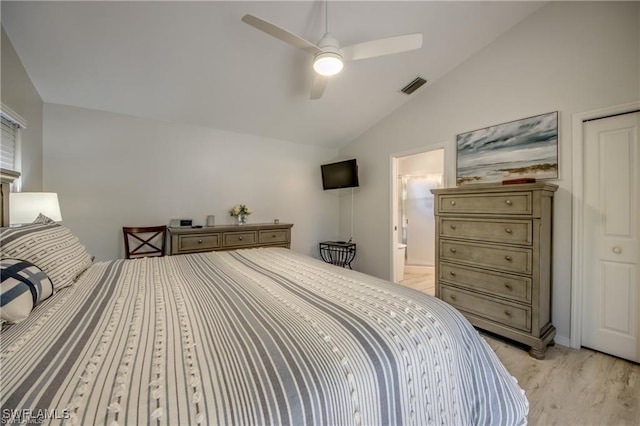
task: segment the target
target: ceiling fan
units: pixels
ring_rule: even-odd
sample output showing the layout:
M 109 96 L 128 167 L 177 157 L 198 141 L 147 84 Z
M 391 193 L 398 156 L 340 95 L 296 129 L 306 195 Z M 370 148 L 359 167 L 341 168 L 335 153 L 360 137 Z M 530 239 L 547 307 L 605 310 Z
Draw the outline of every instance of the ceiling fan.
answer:
M 244 15 L 241 20 L 249 25 L 308 53 L 314 56 L 313 68 L 316 72 L 309 99 L 319 99 L 324 92 L 330 76 L 337 74 L 343 69 L 343 62 L 370 58 L 403 52 L 422 48 L 422 33 L 416 33 L 396 36 L 340 47 L 339 43 L 328 30 L 328 6 L 325 4 L 325 35 L 315 44 L 310 42 L 274 24 L 250 14 Z

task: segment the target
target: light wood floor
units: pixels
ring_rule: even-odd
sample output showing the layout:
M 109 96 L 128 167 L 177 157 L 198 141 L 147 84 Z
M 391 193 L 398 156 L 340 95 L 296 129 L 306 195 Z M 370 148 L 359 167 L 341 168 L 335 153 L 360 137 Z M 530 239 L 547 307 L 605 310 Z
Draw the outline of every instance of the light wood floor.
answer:
M 548 348 L 545 360 L 533 359 L 518 343 L 505 341 L 496 336 L 481 332 L 482 335 L 511 374 L 518 379 L 519 384 L 525 391 L 530 404 L 529 425 L 535 426 L 560 425 L 582 426 L 611 425 L 640 425 L 640 365 L 584 348 L 577 350 L 558 345 Z M 408 272 L 401 284 L 420 290 L 433 295 L 429 273 Z
M 435 278 L 434 267 L 420 266 L 405 266 L 404 277 L 400 284 L 413 288 L 431 295 L 435 295 Z
M 546 358 L 542 360 L 537 360 L 531 357 L 514 343 L 507 343 L 495 337 L 481 333 L 511 374 L 518 379 L 519 384 L 525 391 L 530 404 L 529 425 L 640 425 L 640 365 L 623 360 L 584 348 L 579 350 L 558 345 L 548 348 Z

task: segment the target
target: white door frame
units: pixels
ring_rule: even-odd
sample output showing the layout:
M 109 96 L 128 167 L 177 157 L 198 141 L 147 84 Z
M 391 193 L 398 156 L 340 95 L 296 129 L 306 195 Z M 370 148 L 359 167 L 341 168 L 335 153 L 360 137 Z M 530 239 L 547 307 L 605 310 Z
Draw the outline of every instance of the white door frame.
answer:
M 390 183 L 390 201 L 389 199 L 390 219 L 389 230 L 390 234 L 389 245 L 389 257 L 390 273 L 389 280 L 394 282 L 396 267 L 396 253 L 397 247 L 394 226 L 397 224 L 397 212 L 396 203 L 398 195 L 397 192 L 397 168 L 398 158 L 436 150 L 440 149 L 444 149 L 444 163 L 443 186 L 448 187 L 449 182 L 455 180 L 455 159 L 451 152 L 451 145 L 447 142 L 444 142 L 435 144 L 423 146 L 408 150 L 399 152 L 391 153 L 389 157 L 390 171 L 389 181 Z M 452 173 L 454 177 L 451 181 L 449 175 Z
M 582 342 L 582 319 L 583 297 L 583 273 L 584 269 L 582 248 L 584 239 L 582 232 L 584 217 L 584 145 L 583 122 L 587 120 L 605 117 L 634 111 L 640 109 L 640 101 L 574 114 L 572 116 L 572 157 L 573 161 L 572 182 L 572 257 L 571 300 L 571 348 L 580 349 Z

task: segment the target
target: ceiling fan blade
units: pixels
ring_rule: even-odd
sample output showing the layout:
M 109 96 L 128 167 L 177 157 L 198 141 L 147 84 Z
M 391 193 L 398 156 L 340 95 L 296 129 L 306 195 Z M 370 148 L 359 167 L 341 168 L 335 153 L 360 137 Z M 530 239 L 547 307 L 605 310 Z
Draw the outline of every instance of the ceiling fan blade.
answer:
M 287 43 L 305 51 L 313 55 L 321 50 L 318 47 L 312 43 L 276 25 L 262 19 L 249 14 L 247 14 L 242 17 L 242 21 L 253 27 Z
M 329 77 L 319 75 L 315 73 L 314 81 L 311 89 L 310 96 L 310 100 L 316 100 L 321 98 L 324 91 L 329 80 Z
M 422 46 L 422 33 L 409 34 L 397 36 L 360 43 L 341 48 L 342 55 L 344 60 L 357 60 L 404 52 L 421 48 Z

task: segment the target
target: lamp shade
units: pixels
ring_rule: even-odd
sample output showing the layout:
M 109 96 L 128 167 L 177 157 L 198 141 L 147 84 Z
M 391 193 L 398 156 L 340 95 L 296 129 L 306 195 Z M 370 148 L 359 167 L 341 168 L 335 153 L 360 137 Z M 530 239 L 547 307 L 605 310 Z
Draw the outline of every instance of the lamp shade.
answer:
M 10 209 L 9 216 L 11 224 L 24 224 L 31 223 L 37 218 L 40 213 L 55 221 L 61 221 L 62 219 L 57 193 L 33 192 L 21 192 L 17 193 L 10 193 Z

